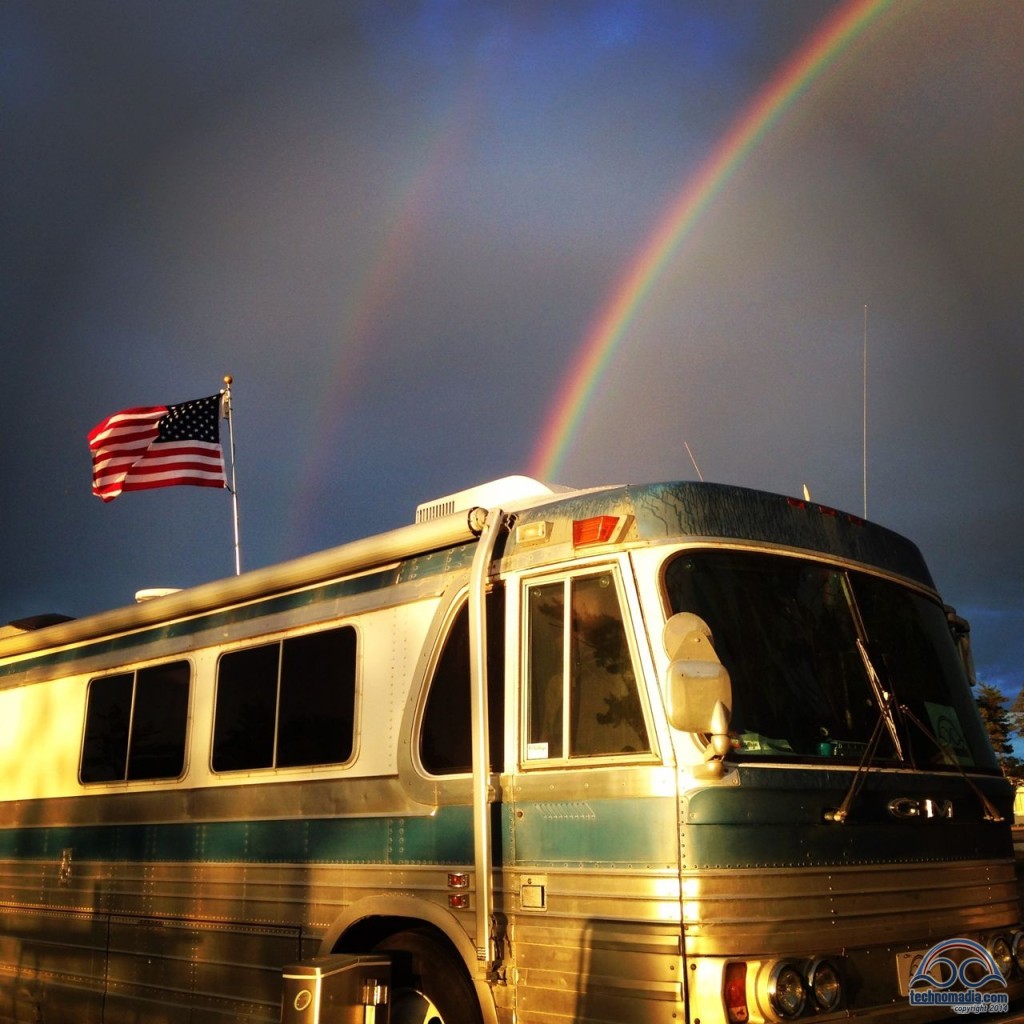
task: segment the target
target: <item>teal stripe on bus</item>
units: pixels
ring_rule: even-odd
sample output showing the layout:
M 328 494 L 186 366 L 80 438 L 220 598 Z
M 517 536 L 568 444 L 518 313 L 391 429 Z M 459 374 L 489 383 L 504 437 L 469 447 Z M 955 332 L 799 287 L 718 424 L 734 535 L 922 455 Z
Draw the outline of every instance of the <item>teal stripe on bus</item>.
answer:
M 469 806 L 440 809 L 436 815 L 422 818 L 398 817 L 224 822 L 100 825 L 16 828 L 0 831 L 0 859 L 37 860 L 60 860 L 64 850 L 72 849 L 75 862 L 302 863 L 401 864 L 427 863 L 464 864 L 472 860 L 472 814 Z
M 514 864 L 531 867 L 640 866 L 659 868 L 678 868 L 677 807 L 673 797 L 652 797 L 518 803 L 505 811 L 508 822 L 514 821 Z
M 1012 840 L 1004 823 L 985 821 L 979 790 L 1005 815 L 1010 816 L 1010 786 L 1000 777 L 977 777 L 969 782 L 958 775 L 869 771 L 863 776 L 845 822 L 828 821 L 827 813 L 840 806 L 852 786 L 853 773 L 830 770 L 787 770 L 741 766 L 739 786 L 706 788 L 685 795 L 682 834 L 683 868 L 692 870 L 731 868 L 841 866 L 1012 858 Z M 893 802 L 917 807 L 927 801 L 944 806 L 950 817 L 918 815 L 899 817 L 889 809 Z
M 431 815 L 169 823 L 105 824 L 17 827 L 0 830 L 0 860 L 59 861 L 64 851 L 70 849 L 75 861 L 151 863 L 330 863 L 407 865 L 418 864 L 462 865 L 473 862 L 472 807 L 460 805 L 437 808 Z M 495 849 L 500 847 L 500 829 L 504 831 L 515 864 L 535 866 L 639 866 L 670 869 L 677 866 L 675 802 L 668 798 L 507 805 L 494 808 Z

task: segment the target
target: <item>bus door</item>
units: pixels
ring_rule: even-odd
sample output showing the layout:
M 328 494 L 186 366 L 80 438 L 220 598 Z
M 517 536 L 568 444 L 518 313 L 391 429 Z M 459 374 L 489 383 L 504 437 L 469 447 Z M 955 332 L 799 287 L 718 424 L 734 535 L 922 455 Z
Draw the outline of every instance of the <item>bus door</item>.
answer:
M 679 933 L 678 852 L 674 772 L 662 764 L 644 679 L 652 677 L 648 654 L 636 636 L 643 637 L 628 559 L 622 558 L 523 579 L 519 589 L 518 746 L 505 857 L 516 915 L 513 946 L 519 987 L 516 999 L 518 1019 L 525 1022 L 560 1013 L 571 1019 L 632 1022 L 638 1019 L 637 1001 L 654 999 L 679 1005 L 681 967 Z

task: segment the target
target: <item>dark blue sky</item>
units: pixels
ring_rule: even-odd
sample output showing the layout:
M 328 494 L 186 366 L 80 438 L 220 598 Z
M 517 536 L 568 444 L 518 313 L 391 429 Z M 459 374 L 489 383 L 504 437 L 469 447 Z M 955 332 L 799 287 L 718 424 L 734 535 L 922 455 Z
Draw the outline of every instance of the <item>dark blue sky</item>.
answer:
M 178 402 L 213 393 L 233 373 L 244 564 L 251 568 L 409 522 L 417 502 L 531 466 L 545 421 L 597 313 L 681 189 L 767 83 L 841 5 L 818 0 L 580 3 L 197 0 L 0 0 L 0 223 L 3 353 L 0 622 L 46 610 L 81 615 L 127 602 L 139 587 L 192 584 L 233 571 L 229 496 L 192 487 L 125 495 L 107 507 L 91 495 L 86 433 L 102 417 L 125 406 Z M 694 476 L 685 441 L 708 479 L 800 494 L 859 513 L 862 507 L 862 351 L 868 305 L 868 514 L 919 543 L 947 600 L 973 621 L 980 676 L 1014 694 L 1024 682 L 1024 551 L 1017 523 L 1024 505 L 1024 192 L 1024 4 L 932 0 L 892 4 L 796 100 L 715 198 L 646 298 L 586 410 L 560 469 L 561 482 L 580 485 Z

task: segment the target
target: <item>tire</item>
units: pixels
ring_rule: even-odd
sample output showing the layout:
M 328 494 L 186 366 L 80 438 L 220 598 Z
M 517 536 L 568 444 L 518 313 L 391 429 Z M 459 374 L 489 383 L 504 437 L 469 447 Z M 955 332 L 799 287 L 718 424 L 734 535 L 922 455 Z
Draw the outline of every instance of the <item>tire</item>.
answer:
M 483 1024 L 474 987 L 462 962 L 429 932 L 414 930 L 397 933 L 380 942 L 373 951 L 394 953 L 391 993 L 390 1024 Z

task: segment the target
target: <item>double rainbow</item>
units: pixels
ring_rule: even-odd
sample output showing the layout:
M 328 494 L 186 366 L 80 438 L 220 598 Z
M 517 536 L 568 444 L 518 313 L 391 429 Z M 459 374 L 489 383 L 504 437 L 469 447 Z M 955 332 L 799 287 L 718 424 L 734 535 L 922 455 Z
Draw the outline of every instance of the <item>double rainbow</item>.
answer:
M 530 475 L 542 480 L 556 478 L 598 384 L 606 372 L 637 311 L 696 222 L 765 135 L 850 44 L 892 4 L 894 0 L 852 0 L 830 17 L 753 100 L 670 204 L 654 230 L 643 244 L 594 320 L 559 391 L 531 459 Z

